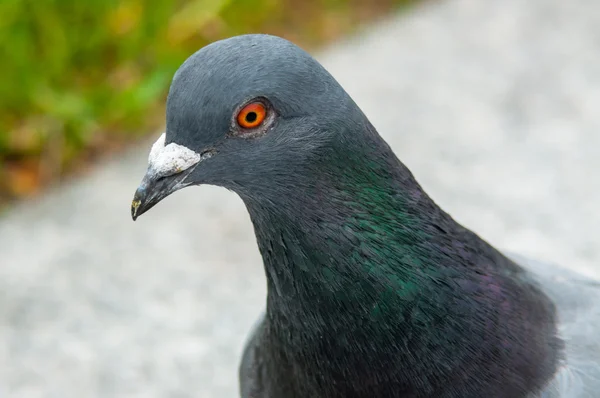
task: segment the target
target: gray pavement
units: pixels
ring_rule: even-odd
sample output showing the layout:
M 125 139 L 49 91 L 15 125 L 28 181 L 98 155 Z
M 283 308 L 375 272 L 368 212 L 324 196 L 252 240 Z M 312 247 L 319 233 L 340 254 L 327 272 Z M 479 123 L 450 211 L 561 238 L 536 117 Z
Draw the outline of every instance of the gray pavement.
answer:
M 596 0 L 453 0 L 428 3 L 370 28 L 321 52 L 317 57 L 339 79 L 431 195 L 452 215 L 499 247 L 557 263 L 590 274 L 600 274 L 600 148 L 600 3 Z M 0 397 L 30 398 L 49 397 L 235 397 L 237 389 L 237 361 L 245 336 L 264 302 L 264 276 L 248 216 L 240 200 L 231 193 L 214 187 L 188 188 L 170 197 L 134 224 L 129 217 L 130 200 L 144 171 L 149 144 L 111 160 L 84 178 L 58 188 L 42 199 L 21 204 L 0 219 Z

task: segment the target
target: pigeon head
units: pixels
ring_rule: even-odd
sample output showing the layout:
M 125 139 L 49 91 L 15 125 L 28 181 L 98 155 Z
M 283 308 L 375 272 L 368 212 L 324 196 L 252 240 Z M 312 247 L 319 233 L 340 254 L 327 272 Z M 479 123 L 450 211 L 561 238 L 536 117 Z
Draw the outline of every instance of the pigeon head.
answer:
M 166 131 L 151 148 L 147 172 L 135 195 L 132 205 L 132 215 L 134 220 L 171 193 L 190 185 L 208 184 L 222 186 L 237 192 L 244 198 L 274 198 L 303 175 L 302 170 L 311 164 L 311 159 L 327 148 L 329 142 L 340 141 L 338 135 L 353 130 L 344 127 L 349 124 L 362 123 L 364 119 L 359 109 L 332 76 L 306 52 L 284 39 L 267 35 L 243 35 L 212 43 L 189 57 L 175 74 L 168 95 L 166 115 Z
M 248 373 L 262 376 L 269 396 L 370 397 L 406 396 L 477 396 L 512 397 L 535 396 L 557 370 L 563 344 L 556 335 L 555 309 L 545 294 L 508 258 L 456 222 L 430 199 L 342 88 L 324 68 L 304 51 L 283 39 L 264 35 L 245 35 L 214 43 L 191 55 L 175 74 L 168 97 L 166 131 L 151 148 L 148 169 L 131 206 L 134 219 L 170 194 L 188 185 L 213 184 L 233 190 L 244 200 L 254 227 L 267 278 L 267 315 L 254 339 L 263 351 L 248 351 L 266 368 Z

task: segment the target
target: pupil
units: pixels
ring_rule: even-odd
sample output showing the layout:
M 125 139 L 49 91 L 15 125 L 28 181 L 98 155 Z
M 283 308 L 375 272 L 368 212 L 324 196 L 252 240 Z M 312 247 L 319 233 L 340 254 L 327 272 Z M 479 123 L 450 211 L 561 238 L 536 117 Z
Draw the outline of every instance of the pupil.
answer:
M 257 114 L 254 112 L 249 112 L 246 116 L 246 118 L 245 118 L 247 122 L 252 123 L 256 121 L 257 119 Z

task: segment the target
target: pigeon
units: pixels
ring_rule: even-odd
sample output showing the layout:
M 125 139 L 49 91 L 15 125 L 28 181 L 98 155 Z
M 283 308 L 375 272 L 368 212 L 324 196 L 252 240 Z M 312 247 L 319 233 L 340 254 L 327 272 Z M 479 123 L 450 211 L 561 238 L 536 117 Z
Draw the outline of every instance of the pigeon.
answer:
M 239 368 L 241 398 L 363 398 L 414 397 L 459 398 L 482 397 L 506 398 L 599 397 L 600 385 L 600 282 L 560 267 L 501 252 L 458 223 L 429 197 L 344 89 L 313 57 L 293 43 L 275 36 L 255 34 L 233 37 L 207 45 L 189 57 L 174 74 L 167 99 L 165 132 L 150 149 L 147 171 L 135 193 L 131 208 L 134 220 L 173 192 L 192 185 L 210 184 L 230 189 L 243 200 L 253 225 L 267 280 L 266 309 L 250 333 Z

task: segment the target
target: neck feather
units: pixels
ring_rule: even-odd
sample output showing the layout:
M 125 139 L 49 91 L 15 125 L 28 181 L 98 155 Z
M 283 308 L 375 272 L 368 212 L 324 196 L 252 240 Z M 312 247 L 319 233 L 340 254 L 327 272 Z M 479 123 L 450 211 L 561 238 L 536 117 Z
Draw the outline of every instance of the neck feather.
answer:
M 316 167 L 309 184 L 297 183 L 304 191 L 282 203 L 272 200 L 265 202 L 247 201 L 265 267 L 268 284 L 267 321 L 277 357 L 298 362 L 298 366 L 317 367 L 320 375 L 347 381 L 348 371 L 360 379 L 373 374 L 408 391 L 427 391 L 433 395 L 443 382 L 458 380 L 465 383 L 465 374 L 493 380 L 506 373 L 531 375 L 527 380 L 520 379 L 507 388 L 499 380 L 497 388 L 515 396 L 539 389 L 555 370 L 561 345 L 556 337 L 553 306 L 521 269 L 477 236 L 459 225 L 426 195 L 410 173 L 383 143 L 374 157 L 367 150 L 354 157 L 350 154 L 327 160 L 327 167 Z M 479 390 L 475 383 L 456 388 L 463 395 Z M 488 384 L 481 391 L 493 391 Z

